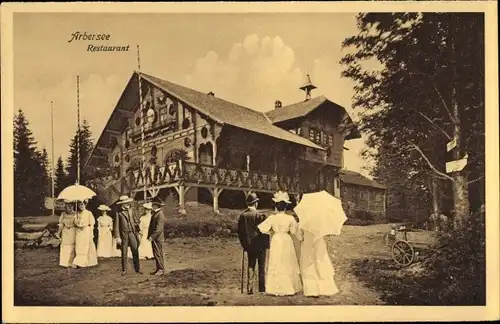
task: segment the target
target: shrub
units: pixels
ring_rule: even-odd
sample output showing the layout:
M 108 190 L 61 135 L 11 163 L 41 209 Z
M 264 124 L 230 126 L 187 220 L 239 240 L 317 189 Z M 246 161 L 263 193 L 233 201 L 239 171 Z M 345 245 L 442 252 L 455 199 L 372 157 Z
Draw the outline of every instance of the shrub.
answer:
M 348 218 L 346 222 L 344 223 L 345 225 L 358 226 L 366 226 L 371 225 L 375 222 L 368 220 L 361 219 L 355 218 Z
M 237 217 L 241 211 L 233 210 L 221 210 L 221 214 L 215 213 L 209 206 L 203 205 L 186 207 L 186 215 L 182 216 L 173 211 L 167 214 L 164 228 L 166 237 L 170 238 L 179 237 L 204 237 L 213 236 L 224 237 L 236 235 L 236 231 Z
M 423 263 L 430 272 L 430 276 L 435 285 L 435 299 L 446 301 L 446 304 L 457 305 L 485 305 L 486 296 L 485 295 L 486 276 L 485 261 L 485 229 L 482 223 L 473 219 L 468 221 L 456 229 L 442 235 L 439 239 L 434 251 Z

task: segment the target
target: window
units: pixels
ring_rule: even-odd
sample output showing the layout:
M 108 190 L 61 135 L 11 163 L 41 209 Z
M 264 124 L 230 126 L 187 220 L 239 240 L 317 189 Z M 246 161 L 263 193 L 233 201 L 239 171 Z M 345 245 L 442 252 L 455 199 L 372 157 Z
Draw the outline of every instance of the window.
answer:
M 333 146 L 333 136 L 329 134 L 328 136 L 327 134 L 328 142 L 327 144 L 330 146 Z
M 326 145 L 327 143 L 327 136 L 322 130 L 321 133 L 321 143 L 322 145 Z
M 315 143 L 320 144 L 321 142 L 321 133 L 319 131 L 315 131 Z
M 311 128 L 309 130 L 309 138 L 311 141 L 315 141 L 315 129 Z
M 167 108 L 165 107 L 160 109 L 160 121 L 162 124 L 167 122 Z
M 302 136 L 302 128 L 299 127 L 297 130 L 297 135 Z
M 124 136 L 123 141 L 124 139 L 124 144 L 125 148 L 129 148 L 130 144 L 130 131 L 131 133 L 130 129 L 128 129 L 124 132 Z
M 187 108 L 184 106 L 183 107 L 183 119 L 188 119 L 190 122 L 192 118 L 191 114 L 191 111 Z

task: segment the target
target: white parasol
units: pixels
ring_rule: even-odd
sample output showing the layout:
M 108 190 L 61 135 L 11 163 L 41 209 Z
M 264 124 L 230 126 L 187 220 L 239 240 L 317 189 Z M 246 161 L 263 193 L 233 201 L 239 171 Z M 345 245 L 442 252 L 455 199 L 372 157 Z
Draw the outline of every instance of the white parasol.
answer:
M 77 184 L 67 187 L 63 190 L 62 190 L 57 199 L 63 199 L 71 201 L 83 201 L 91 198 L 97 195 L 96 194 L 93 190 L 92 190 L 85 186 L 81 185 L 77 183 Z
M 322 192 L 308 193 L 304 194 L 298 205 L 294 209 L 299 219 L 299 224 L 300 228 L 308 231 L 311 233 L 318 239 L 326 235 L 340 235 L 341 229 L 347 218 L 341 204 L 341 200 L 335 197 L 323 190 Z

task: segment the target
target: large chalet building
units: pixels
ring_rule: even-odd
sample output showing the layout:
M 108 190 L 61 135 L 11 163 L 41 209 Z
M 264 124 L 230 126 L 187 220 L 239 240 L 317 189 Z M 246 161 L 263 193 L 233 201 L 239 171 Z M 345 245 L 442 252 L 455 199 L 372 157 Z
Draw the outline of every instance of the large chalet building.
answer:
M 208 192 L 214 209 L 218 210 L 221 191 L 241 195 L 242 202 L 248 192 L 271 193 L 279 189 L 285 190 L 296 198 L 304 193 L 324 189 L 340 198 L 340 184 L 339 171 L 343 165 L 344 141 L 360 137 L 359 132 L 344 108 L 322 96 L 311 98 L 311 92 L 315 87 L 309 79 L 300 89 L 305 92 L 305 100 L 285 107 L 277 100 L 274 109 L 267 112 L 259 112 L 219 98 L 213 93 L 203 93 L 139 72 L 134 72 L 129 81 L 85 165 L 97 171 L 96 178 L 89 183 L 97 192 L 101 200 L 109 204 L 114 203 L 120 195 L 128 195 L 140 201 L 174 189 L 181 212 L 188 200 L 198 200 Z

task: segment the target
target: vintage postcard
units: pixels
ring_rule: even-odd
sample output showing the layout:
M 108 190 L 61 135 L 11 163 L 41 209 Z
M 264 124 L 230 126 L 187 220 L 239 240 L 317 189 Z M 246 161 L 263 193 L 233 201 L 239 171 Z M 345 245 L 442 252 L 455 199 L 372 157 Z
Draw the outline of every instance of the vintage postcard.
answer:
M 386 1 L 351 2 L 201 3 L 8 3 L 1 6 L 2 126 L 2 322 L 203 322 L 487 320 L 499 319 L 499 206 L 497 2 L 491 1 Z

